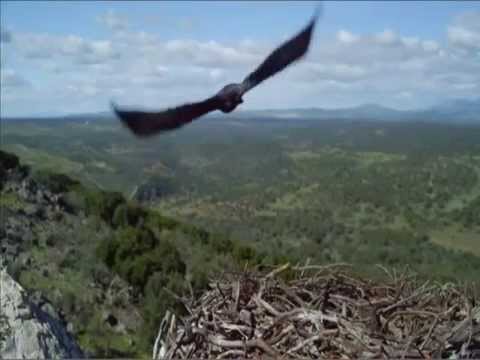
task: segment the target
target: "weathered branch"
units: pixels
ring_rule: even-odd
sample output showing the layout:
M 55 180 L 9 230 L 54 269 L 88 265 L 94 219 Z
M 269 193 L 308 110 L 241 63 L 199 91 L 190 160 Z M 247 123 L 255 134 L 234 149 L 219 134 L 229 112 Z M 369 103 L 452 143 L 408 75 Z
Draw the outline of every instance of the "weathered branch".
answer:
M 389 280 L 382 284 L 364 280 L 343 271 L 347 264 L 291 266 L 286 264 L 267 273 L 238 273 L 224 274 L 210 283 L 212 287 L 197 299 L 188 299 L 170 293 L 176 299 L 189 307 L 190 314 L 181 320 L 168 311 L 161 324 L 153 348 L 153 359 L 238 359 L 304 359 L 327 358 L 408 358 L 427 359 L 447 357 L 466 358 L 480 355 L 476 349 L 480 349 L 480 307 L 473 308 L 473 304 L 459 286 L 423 283 L 419 285 L 412 275 L 382 268 Z M 292 271 L 293 279 L 286 281 L 276 277 L 287 270 Z

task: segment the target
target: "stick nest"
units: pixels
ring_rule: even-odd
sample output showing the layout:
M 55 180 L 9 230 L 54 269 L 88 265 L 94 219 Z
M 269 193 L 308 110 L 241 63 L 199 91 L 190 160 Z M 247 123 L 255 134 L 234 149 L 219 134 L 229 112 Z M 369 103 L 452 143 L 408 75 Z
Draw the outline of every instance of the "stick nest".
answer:
M 222 275 L 212 281 L 209 288 L 201 297 L 187 299 L 177 297 L 185 306 L 189 314 L 183 318 L 167 311 L 160 327 L 153 351 L 153 359 L 304 359 L 327 358 L 331 359 L 374 358 L 407 358 L 416 359 L 449 358 L 454 359 L 480 358 L 480 306 L 476 305 L 474 293 L 471 289 L 452 284 L 421 283 L 406 274 L 391 273 L 384 269 L 389 279 L 383 283 L 364 280 L 350 275 L 345 265 L 291 267 L 287 264 L 268 273 L 248 272 Z

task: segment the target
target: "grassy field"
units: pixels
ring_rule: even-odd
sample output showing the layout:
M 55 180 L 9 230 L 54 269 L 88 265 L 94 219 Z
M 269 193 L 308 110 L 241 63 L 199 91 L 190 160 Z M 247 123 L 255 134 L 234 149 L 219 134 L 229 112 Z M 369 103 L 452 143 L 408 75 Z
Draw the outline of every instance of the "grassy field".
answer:
M 477 256 L 480 256 L 480 235 L 478 231 L 467 230 L 461 227 L 455 226 L 450 227 L 441 229 L 442 230 L 434 230 L 430 232 L 430 238 L 432 242 L 440 245 L 445 247 L 449 249 L 455 249 L 471 253 Z
M 480 127 L 411 123 L 366 123 L 321 121 L 297 127 L 266 123 L 257 128 L 253 119 L 240 126 L 232 126 L 231 122 L 207 120 L 181 131 L 144 141 L 133 137 L 114 121 L 28 122 L 4 125 L 4 147 L 20 155 L 22 160 L 36 168 L 56 169 L 102 189 L 120 191 L 128 197 L 132 196 L 165 214 L 252 241 L 279 241 L 295 244 L 299 239 L 312 241 L 328 233 L 332 237 L 339 228 L 357 241 L 364 230 L 382 228 L 411 231 L 428 235 L 435 244 L 477 254 L 480 220 L 464 209 L 470 209 L 480 195 Z
M 80 344 L 98 357 L 148 357 L 162 312 L 168 306 L 173 306 L 174 300 L 161 292 L 166 285 L 179 291 L 187 291 L 186 282 L 197 290 L 206 287 L 208 275 L 236 266 L 267 266 L 285 263 L 317 263 L 348 262 L 359 275 L 378 277 L 378 264 L 397 269 L 409 268 L 423 279 L 444 281 L 477 282 L 480 277 L 480 126 L 454 126 L 408 123 L 347 123 L 322 121 L 300 126 L 257 125 L 253 120 L 238 127 L 218 120 L 203 122 L 176 133 L 145 140 L 136 139 L 114 122 L 100 119 L 99 123 L 39 121 L 2 124 L 3 148 L 14 152 L 36 172 L 42 170 L 66 173 L 92 188 L 122 192 L 125 198 L 135 201 L 127 205 L 114 203 L 117 195 L 83 191 L 72 200 L 89 213 L 88 220 L 67 214 L 57 222 L 39 220 L 30 237 L 35 244 L 29 253 L 31 265 L 21 273 L 20 281 L 26 288 L 43 291 L 54 305 L 68 313 Z M 2 193 L 0 204 L 11 215 L 29 206 L 16 194 Z M 110 311 L 128 327 L 127 335 L 106 326 L 102 316 Z M 121 286 L 113 294 L 108 288 L 114 276 L 121 278 Z M 121 301 L 129 285 L 135 286 L 136 296 Z M 134 202 L 141 203 L 152 211 L 140 210 Z

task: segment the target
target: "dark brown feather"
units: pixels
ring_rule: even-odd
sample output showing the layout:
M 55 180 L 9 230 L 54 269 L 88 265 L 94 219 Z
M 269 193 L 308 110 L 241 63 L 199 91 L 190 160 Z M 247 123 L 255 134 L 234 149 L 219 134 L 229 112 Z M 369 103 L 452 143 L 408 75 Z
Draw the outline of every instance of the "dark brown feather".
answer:
M 243 93 L 248 91 L 270 77 L 281 71 L 291 64 L 303 57 L 307 51 L 312 37 L 312 33 L 314 29 L 318 16 L 319 8 L 313 18 L 307 26 L 295 36 L 278 47 L 270 54 L 258 68 L 247 76 L 242 83 Z
M 112 107 L 117 116 L 121 119 L 122 123 L 128 127 L 135 135 L 145 137 L 169 130 L 179 128 L 191 122 L 195 119 L 210 112 L 218 109 L 219 102 L 216 96 L 200 102 L 182 105 L 177 107 L 158 112 L 131 111 L 125 110 L 120 110 L 117 106 L 112 103 Z
M 320 6 L 313 18 L 305 28 L 295 36 L 274 50 L 256 70 L 247 76 L 241 84 L 231 84 L 226 86 L 216 95 L 201 102 L 186 104 L 159 112 L 152 112 L 121 110 L 112 103 L 112 108 L 121 121 L 126 126 L 136 135 L 140 137 L 151 136 L 169 130 L 177 129 L 214 110 L 220 110 L 226 113 L 233 111 L 242 101 L 243 94 L 260 83 L 279 72 L 306 54 L 311 41 L 312 33 L 318 17 Z

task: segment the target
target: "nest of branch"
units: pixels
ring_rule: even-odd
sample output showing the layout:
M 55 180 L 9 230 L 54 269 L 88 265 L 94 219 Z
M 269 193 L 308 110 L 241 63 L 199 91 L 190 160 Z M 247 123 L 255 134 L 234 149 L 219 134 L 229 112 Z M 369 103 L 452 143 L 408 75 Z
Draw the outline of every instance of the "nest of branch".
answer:
M 344 265 L 291 267 L 287 264 L 268 273 L 245 272 L 238 274 L 224 274 L 211 282 L 210 289 L 197 299 L 176 298 L 187 308 L 189 315 L 181 319 L 168 311 L 161 324 L 153 352 L 153 359 L 303 359 L 326 358 L 332 359 L 371 358 L 480 358 L 480 306 L 476 306 L 474 294 L 469 289 L 450 284 L 420 283 L 405 274 L 387 273 L 389 280 L 381 284 L 351 276 Z

